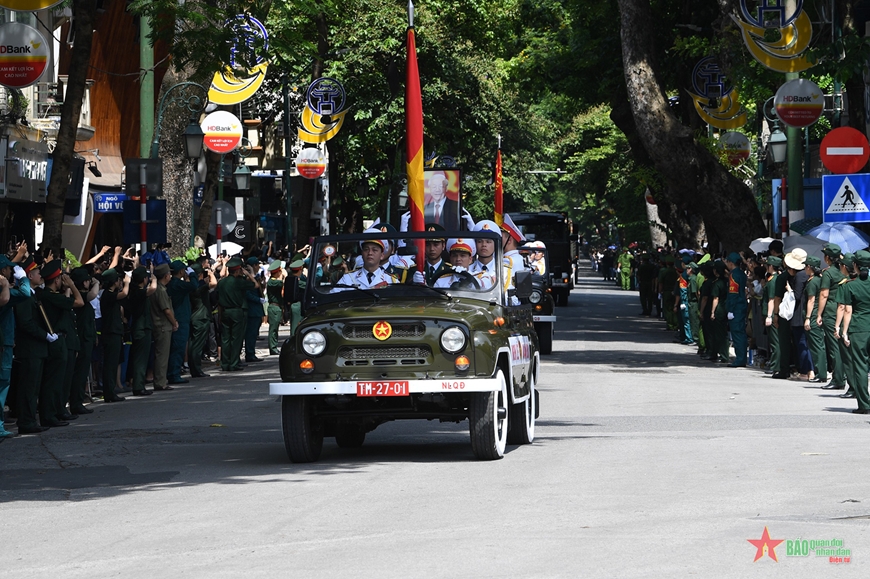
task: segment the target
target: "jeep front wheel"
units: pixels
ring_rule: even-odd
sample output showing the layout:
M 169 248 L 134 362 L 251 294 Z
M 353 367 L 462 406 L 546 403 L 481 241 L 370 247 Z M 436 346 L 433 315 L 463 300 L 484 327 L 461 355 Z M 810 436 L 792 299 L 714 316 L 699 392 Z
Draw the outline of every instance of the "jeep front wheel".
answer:
M 313 462 L 318 460 L 322 450 L 324 436 L 322 422 L 313 414 L 313 401 L 311 396 L 292 396 L 284 395 L 282 399 L 282 428 L 286 452 L 291 461 L 295 463 Z
M 496 460 L 503 457 L 507 441 L 508 423 L 508 400 L 507 384 L 503 373 L 500 368 L 495 375 L 501 389 L 497 391 L 472 393 L 469 408 L 469 421 L 472 449 L 476 457 L 481 460 Z

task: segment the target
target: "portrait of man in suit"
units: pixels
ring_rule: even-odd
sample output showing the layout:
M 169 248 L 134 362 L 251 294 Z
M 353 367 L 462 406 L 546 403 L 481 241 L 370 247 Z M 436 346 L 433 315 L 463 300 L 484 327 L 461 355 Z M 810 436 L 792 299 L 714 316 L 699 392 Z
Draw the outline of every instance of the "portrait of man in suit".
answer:
M 436 223 L 442 226 L 447 230 L 459 230 L 459 214 L 458 201 L 451 198 L 448 192 L 450 184 L 449 180 L 443 173 L 439 172 L 431 176 L 426 182 L 426 202 L 424 206 L 424 219 L 426 223 Z

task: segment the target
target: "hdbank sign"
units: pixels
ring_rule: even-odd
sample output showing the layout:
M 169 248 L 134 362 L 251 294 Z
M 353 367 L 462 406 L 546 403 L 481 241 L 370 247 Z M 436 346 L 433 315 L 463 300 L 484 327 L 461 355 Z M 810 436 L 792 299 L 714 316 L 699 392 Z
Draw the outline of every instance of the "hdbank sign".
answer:
M 45 70 L 49 57 L 50 46 L 44 37 L 35 28 L 16 22 L 10 22 L 0 25 L 0 85 L 11 88 L 19 89 L 35 84 Z

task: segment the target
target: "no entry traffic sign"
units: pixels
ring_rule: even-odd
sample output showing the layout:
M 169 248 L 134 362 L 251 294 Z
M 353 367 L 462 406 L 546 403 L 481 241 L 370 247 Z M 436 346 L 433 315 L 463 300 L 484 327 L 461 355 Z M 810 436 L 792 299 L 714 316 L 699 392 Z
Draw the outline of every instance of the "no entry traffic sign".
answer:
M 865 135 L 856 129 L 849 127 L 841 127 L 832 130 L 825 136 L 820 145 L 820 152 L 821 160 L 825 167 L 836 174 L 849 174 L 859 172 L 865 165 L 870 157 L 870 146 Z

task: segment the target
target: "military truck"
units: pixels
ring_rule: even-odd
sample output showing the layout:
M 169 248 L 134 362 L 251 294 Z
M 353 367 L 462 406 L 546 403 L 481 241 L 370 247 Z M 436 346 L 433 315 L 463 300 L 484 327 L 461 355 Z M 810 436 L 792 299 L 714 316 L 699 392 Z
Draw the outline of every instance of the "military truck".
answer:
M 326 272 L 317 262 L 309 263 L 302 321 L 295 335 L 283 342 L 280 355 L 280 382 L 270 384 L 270 393 L 281 397 L 283 439 L 288 456 L 292 462 L 315 462 L 321 455 L 324 439 L 333 437 L 340 448 L 363 446 L 367 434 L 386 421 L 416 419 L 469 423 L 471 449 L 478 460 L 502 459 L 507 444 L 528 444 L 533 442 L 538 411 L 539 343 L 533 324 L 533 309 L 529 304 L 511 305 L 528 299 L 531 292 L 531 274 L 521 271 L 509 285 L 500 266 L 491 275 L 495 277 L 486 283 L 465 272 L 449 287 L 431 287 L 413 281 L 414 275 L 399 276 L 397 269 L 413 260 L 415 250 L 431 233 L 385 233 L 319 237 L 313 242 L 311 256 L 340 255 L 349 272 Z M 352 269 L 364 244 L 378 242 L 392 254 L 381 267 L 389 278 L 366 290 L 352 282 L 367 272 Z M 442 234 L 470 240 L 492 239 L 497 249 L 494 263 L 501 264 L 501 245 L 498 233 L 466 231 Z
M 578 256 L 577 237 L 573 230 L 573 224 L 566 214 L 553 212 L 526 212 L 524 213 L 510 213 L 511 217 L 516 225 L 520 226 L 529 241 L 542 241 L 546 244 L 552 275 L 552 295 L 557 306 L 568 306 L 568 297 L 574 286 L 575 271 Z

